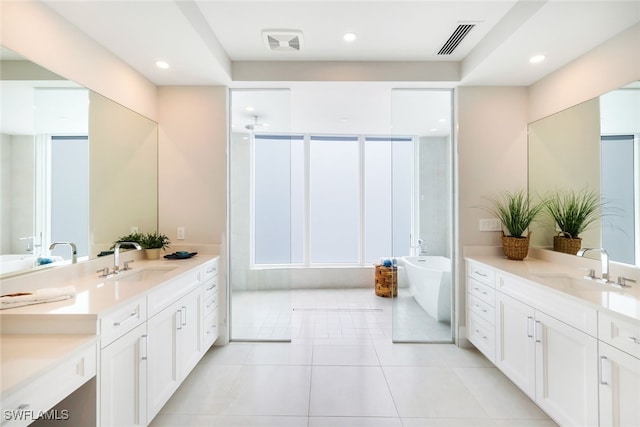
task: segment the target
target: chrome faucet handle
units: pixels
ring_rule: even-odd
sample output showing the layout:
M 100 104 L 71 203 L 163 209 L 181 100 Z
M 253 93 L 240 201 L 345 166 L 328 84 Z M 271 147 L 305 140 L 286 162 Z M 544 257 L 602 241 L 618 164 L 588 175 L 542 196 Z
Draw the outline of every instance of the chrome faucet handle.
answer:
M 635 283 L 636 281 L 632 279 L 620 276 L 619 276 L 617 280 L 617 281 L 616 285 L 620 287 L 630 287 L 632 286 L 626 283 L 629 282 Z
M 101 277 L 108 277 L 109 275 L 109 267 L 105 267 L 102 269 L 100 269 L 95 272 L 98 273 L 102 273 L 98 276 Z
M 595 275 L 595 269 L 589 268 L 580 268 L 580 270 L 587 271 L 587 275 L 586 273 L 583 277 L 590 280 L 597 279 L 597 278 Z
M 131 269 L 132 269 L 129 265 L 129 264 L 134 262 L 134 260 L 130 260 L 128 261 L 124 261 L 124 266 L 123 271 L 127 271 Z

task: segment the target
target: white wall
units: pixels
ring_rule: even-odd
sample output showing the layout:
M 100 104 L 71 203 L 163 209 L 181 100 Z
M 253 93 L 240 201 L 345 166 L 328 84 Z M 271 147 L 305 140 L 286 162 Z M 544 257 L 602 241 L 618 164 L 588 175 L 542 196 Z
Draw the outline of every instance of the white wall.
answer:
M 527 185 L 527 87 L 460 87 L 457 92 L 457 108 L 458 130 L 457 145 L 458 159 L 457 166 L 459 218 L 458 231 L 458 241 L 460 252 L 465 245 L 501 245 L 500 234 L 496 232 L 480 232 L 478 228 L 479 218 L 491 218 L 487 213 L 474 207 L 487 203 L 485 198 L 503 190 L 525 189 Z M 456 257 L 457 264 L 456 311 L 457 326 L 461 327 L 465 325 L 465 280 L 463 254 L 459 252 Z M 459 328 L 459 336 L 464 339 L 465 333 L 463 328 Z
M 0 1 L 0 12 L 2 32 L 2 45 L 24 56 L 28 59 L 68 79 L 76 82 L 154 120 L 157 120 L 156 99 L 156 87 L 127 64 L 73 26 L 39 1 Z
M 611 90 L 640 79 L 640 23 L 604 43 L 566 66 L 544 78 L 529 87 L 529 122 L 534 121 L 603 94 Z
M 175 244 L 220 244 L 222 235 L 226 228 L 226 186 L 227 108 L 227 87 L 213 87 L 173 86 L 158 88 L 159 135 L 159 231 L 168 235 Z M 177 226 L 185 227 L 185 240 L 177 240 Z

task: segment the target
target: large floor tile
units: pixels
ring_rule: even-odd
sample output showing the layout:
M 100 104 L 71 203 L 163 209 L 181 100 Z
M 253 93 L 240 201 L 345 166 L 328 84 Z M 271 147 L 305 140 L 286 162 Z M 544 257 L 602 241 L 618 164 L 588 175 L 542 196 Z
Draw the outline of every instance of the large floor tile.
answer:
M 455 368 L 454 372 L 461 380 L 480 403 L 491 418 L 502 419 L 537 419 L 548 420 L 548 416 L 529 398 L 498 370 L 498 368 Z
M 294 343 L 262 343 L 254 345 L 244 360 L 244 364 L 249 365 L 311 365 L 313 352 L 313 346 L 310 344 Z
M 384 372 L 390 388 L 396 406 L 401 417 L 470 418 L 489 418 L 480 404 L 451 369 L 436 367 L 384 367 Z
M 402 423 L 403 427 L 496 427 L 492 419 L 451 418 L 402 418 Z M 508 427 L 522 427 L 518 424 L 514 424 Z
M 494 366 L 480 353 L 474 349 L 459 348 L 453 344 L 396 344 L 385 341 L 376 340 L 374 342 L 377 354 L 382 366 L 405 366 L 428 367 L 485 367 Z
M 379 361 L 374 347 L 369 343 L 364 345 L 315 345 L 313 349 L 313 365 L 331 365 L 338 366 L 342 365 L 363 366 L 379 366 Z
M 267 416 L 217 416 L 195 415 L 186 414 L 184 415 L 161 415 L 156 417 L 149 427 L 209 427 L 213 426 L 218 427 L 307 427 L 308 423 L 307 417 L 289 417 Z
M 219 414 L 228 407 L 231 402 L 231 392 L 243 367 L 239 365 L 220 365 L 209 363 L 203 360 L 191 373 L 161 410 L 161 414 L 201 414 L 214 415 Z
M 311 366 L 277 366 L 243 366 L 229 394 L 230 400 L 229 404 L 221 414 L 226 415 L 268 415 L 291 416 L 307 416 L 309 409 L 309 398 L 311 375 Z
M 403 425 L 399 418 L 379 417 L 310 417 L 308 426 L 311 427 L 403 427 Z
M 377 367 L 333 366 L 313 366 L 310 406 L 310 416 L 345 416 L 394 417 L 398 416 L 383 374 L 381 368 Z

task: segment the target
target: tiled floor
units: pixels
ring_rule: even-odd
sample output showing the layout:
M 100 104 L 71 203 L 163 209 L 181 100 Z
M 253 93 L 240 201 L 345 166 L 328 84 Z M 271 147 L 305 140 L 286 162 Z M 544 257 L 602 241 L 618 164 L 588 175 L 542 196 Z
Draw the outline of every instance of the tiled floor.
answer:
M 406 288 L 401 288 L 398 297 L 393 299 L 377 297 L 373 289 L 365 288 L 355 289 L 320 289 L 310 290 L 234 292 L 232 299 L 232 338 L 238 340 L 272 340 L 322 338 L 388 338 L 397 341 L 421 342 L 426 341 L 451 342 L 451 332 L 449 324 L 438 322 L 426 314 L 411 296 Z
M 556 425 L 530 400 L 476 350 L 459 348 L 451 344 L 393 344 L 390 338 L 390 327 L 377 311 L 330 311 L 310 309 L 327 307 L 330 294 L 317 293 L 309 296 L 307 311 L 315 314 L 312 323 L 293 323 L 298 335 L 289 343 L 261 343 L 233 342 L 223 347 L 214 347 L 210 350 L 152 422 L 153 427 L 177 426 L 298 427 L 522 427 L 550 427 Z M 335 302 L 348 308 L 350 297 L 343 293 Z M 374 300 L 371 309 L 381 308 L 376 304 L 389 304 L 388 300 Z M 359 301 L 352 308 L 362 309 L 363 301 Z M 278 317 L 273 317 L 267 323 L 278 324 Z M 263 327 L 266 319 L 258 319 Z

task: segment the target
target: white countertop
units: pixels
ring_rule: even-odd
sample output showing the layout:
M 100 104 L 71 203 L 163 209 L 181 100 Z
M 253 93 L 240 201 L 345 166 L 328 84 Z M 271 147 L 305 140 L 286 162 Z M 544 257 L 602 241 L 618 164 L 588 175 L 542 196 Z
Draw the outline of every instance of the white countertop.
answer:
M 102 278 L 96 273 L 83 275 L 56 285 L 42 283 L 41 288 L 74 286 L 77 293 L 75 297 L 67 300 L 24 306 L 0 311 L 0 322 L 3 316 L 16 315 L 50 315 L 55 314 L 78 315 L 92 315 L 98 317 L 117 307 L 122 303 L 136 296 L 142 296 L 161 283 L 168 281 L 182 274 L 199 267 L 204 263 L 217 257 L 217 255 L 209 254 L 199 255 L 189 259 L 171 260 L 164 259 L 156 260 L 137 260 L 131 265 L 132 269 L 108 278 Z M 126 280 L 130 276 L 138 273 L 146 269 L 170 269 L 168 271 L 157 274 L 144 280 Z
M 585 272 L 575 268 L 556 263 L 529 257 L 521 261 L 509 260 L 504 257 L 495 255 L 474 255 L 465 256 L 466 260 L 475 261 L 500 270 L 531 282 L 544 286 L 554 292 L 558 292 L 572 297 L 589 304 L 600 310 L 608 310 L 640 321 L 640 283 L 632 283 L 630 288 L 619 288 L 613 284 L 604 284 L 594 280 L 585 280 L 583 276 Z M 570 283 L 578 284 L 574 286 Z
M 16 390 L 24 386 L 31 380 L 40 376 L 69 358 L 93 345 L 97 342 L 98 337 L 94 335 L 0 335 L 0 359 L 1 365 L 0 384 L 1 388 L 0 395 L 5 398 Z

